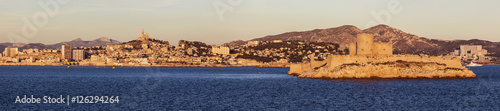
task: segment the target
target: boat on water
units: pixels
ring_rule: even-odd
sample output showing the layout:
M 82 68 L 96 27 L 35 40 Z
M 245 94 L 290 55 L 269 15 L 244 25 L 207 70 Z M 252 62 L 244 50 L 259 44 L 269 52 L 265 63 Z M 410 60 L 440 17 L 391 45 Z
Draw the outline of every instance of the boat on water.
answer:
M 484 66 L 481 64 L 477 64 L 472 62 L 469 64 L 465 66 L 473 67 Z

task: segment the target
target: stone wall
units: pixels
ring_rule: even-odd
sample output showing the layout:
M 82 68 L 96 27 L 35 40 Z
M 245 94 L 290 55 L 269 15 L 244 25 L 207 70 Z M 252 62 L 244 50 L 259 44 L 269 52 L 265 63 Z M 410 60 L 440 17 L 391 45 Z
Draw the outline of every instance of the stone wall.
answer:
M 385 43 L 378 41 L 380 42 L 375 42 L 374 45 L 373 50 L 374 48 L 374 52 L 372 52 L 376 55 L 392 55 L 393 53 L 393 47 L 391 43 Z
M 322 66 L 326 64 L 328 62 L 326 61 L 311 61 L 310 66 L 312 69 L 321 67 Z
M 288 73 L 292 75 L 296 74 L 300 74 L 306 71 L 310 71 L 316 68 L 319 68 L 323 66 L 328 63 L 326 62 L 329 60 L 321 61 L 314 61 L 314 60 L 308 63 L 296 64 L 290 64 L 290 71 Z
M 356 44 L 357 45 L 356 43 L 350 43 L 349 46 L 349 55 L 357 55 L 356 51 L 357 52 Z
M 290 71 L 288 73 L 292 75 L 297 75 L 303 73 L 302 64 L 291 64 L 290 67 Z
M 426 57 L 415 55 L 396 55 L 376 56 L 363 56 L 359 55 L 357 56 L 337 55 L 329 55 L 329 57 L 328 58 L 332 60 L 330 62 L 329 60 L 328 68 L 333 69 L 340 66 L 344 64 L 362 64 L 360 65 L 371 63 L 383 63 L 400 61 L 413 62 L 431 62 L 435 63 L 444 64 L 448 67 L 453 68 L 461 68 L 465 67 L 461 65 L 460 59 L 454 58 L 450 58 L 430 57 Z

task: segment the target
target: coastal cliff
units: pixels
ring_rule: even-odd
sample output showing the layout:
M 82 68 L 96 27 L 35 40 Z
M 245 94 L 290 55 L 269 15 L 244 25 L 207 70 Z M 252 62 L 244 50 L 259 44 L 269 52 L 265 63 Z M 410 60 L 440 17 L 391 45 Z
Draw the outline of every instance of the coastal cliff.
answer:
M 393 55 L 393 49 L 392 45 L 388 43 L 378 42 L 374 43 L 372 34 L 362 33 L 364 34 L 358 34 L 356 43 L 351 43 L 349 46 L 349 55 L 329 55 L 327 60 L 321 61 L 315 61 L 313 58 L 309 63 L 297 64 L 291 64 L 289 74 L 303 78 L 333 79 L 344 78 L 475 78 L 476 76 L 471 70 L 461 65 L 460 60 L 456 58 L 448 59 L 437 57 L 426 57 L 414 55 Z

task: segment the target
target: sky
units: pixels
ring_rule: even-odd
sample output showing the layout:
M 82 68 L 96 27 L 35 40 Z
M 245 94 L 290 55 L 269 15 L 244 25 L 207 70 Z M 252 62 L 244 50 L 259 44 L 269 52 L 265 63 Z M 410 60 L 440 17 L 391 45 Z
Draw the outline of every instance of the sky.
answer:
M 124 42 L 136 39 L 140 36 L 142 28 L 149 33 L 150 37 L 168 41 L 172 44 L 176 44 L 180 40 L 198 41 L 218 45 L 235 40 L 245 40 L 295 31 L 306 31 L 316 29 L 332 28 L 344 25 L 353 25 L 363 30 L 377 24 L 385 24 L 409 33 L 428 38 L 448 40 L 465 39 L 479 39 L 500 42 L 500 36 L 497 32 L 500 28 L 500 7 L 496 6 L 500 4 L 500 0 L 146 0 L 0 0 L 0 42 L 13 42 L 53 44 L 78 38 L 85 40 L 92 40 L 102 37 L 106 37 Z

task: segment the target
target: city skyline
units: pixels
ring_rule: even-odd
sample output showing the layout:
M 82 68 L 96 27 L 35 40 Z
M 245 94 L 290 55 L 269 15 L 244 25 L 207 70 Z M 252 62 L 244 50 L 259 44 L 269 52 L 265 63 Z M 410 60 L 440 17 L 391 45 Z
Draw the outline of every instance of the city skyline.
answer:
M 498 20 L 500 16 L 500 7 L 495 7 L 500 1 L 467 1 L 463 0 L 455 1 L 448 0 L 438 1 L 387 0 L 377 1 L 362 0 L 352 1 L 333 1 L 321 0 L 317 1 L 289 0 L 266 1 L 262 0 L 234 0 L 230 2 L 223 0 L 167 0 L 145 1 L 98 1 L 94 0 L 82 1 L 61 0 L 33 1 L 24 0 L 12 1 L 0 0 L 0 23 L 3 27 L 0 31 L 0 42 L 26 41 L 23 43 L 37 43 L 52 44 L 64 41 L 68 41 L 78 38 L 89 40 L 105 37 L 124 42 L 135 39 L 141 35 L 139 33 L 143 27 L 153 38 L 169 41 L 174 45 L 180 40 L 200 41 L 218 45 L 235 40 L 245 40 L 295 31 L 306 31 L 316 29 L 323 29 L 336 27 L 344 25 L 353 25 L 363 30 L 375 24 L 386 24 L 397 29 L 423 37 L 448 40 L 462 39 L 466 40 L 473 39 L 487 40 L 496 42 L 500 41 L 495 32 L 500 26 Z M 22 32 L 27 23 L 31 23 L 37 31 L 26 34 Z M 34 22 L 33 17 L 37 17 L 41 22 Z

